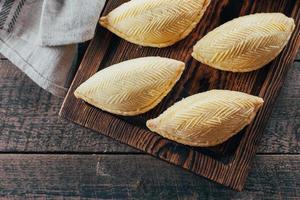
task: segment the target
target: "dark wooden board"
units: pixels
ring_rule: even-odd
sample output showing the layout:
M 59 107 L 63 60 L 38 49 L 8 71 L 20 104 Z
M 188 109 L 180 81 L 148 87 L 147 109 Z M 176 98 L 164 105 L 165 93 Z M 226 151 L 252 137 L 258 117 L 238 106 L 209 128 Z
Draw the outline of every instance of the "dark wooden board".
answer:
M 251 171 L 244 191 L 238 193 L 222 186 L 202 179 L 196 178 L 191 174 L 185 171 L 175 168 L 170 167 L 166 163 L 144 155 L 121 155 L 117 156 L 107 155 L 41 155 L 5 154 L 0 156 L 0 198 L 16 198 L 23 199 L 26 197 L 32 199 L 72 199 L 86 198 L 109 199 L 204 199 L 228 199 L 232 200 L 237 199 L 241 200 L 258 199 L 300 199 L 300 167 L 300 156 L 257 156 L 254 162 L 254 167 Z
M 124 188 L 132 183 L 139 182 L 143 179 L 142 186 L 138 188 L 129 190 L 121 189 L 120 195 L 115 193 L 109 195 L 117 199 L 117 195 L 124 197 L 135 197 L 139 199 L 152 194 L 154 198 L 164 197 L 168 199 L 175 196 L 179 199 L 225 199 L 283 199 L 299 198 L 299 171 L 299 156 L 294 153 L 300 153 L 297 128 L 300 124 L 299 106 L 300 96 L 299 90 L 300 84 L 300 63 L 295 63 L 289 72 L 273 111 L 259 147 L 258 153 L 271 153 L 272 155 L 260 155 L 256 156 L 253 167 L 247 179 L 245 190 L 241 193 L 236 193 L 206 180 L 198 178 L 187 172 L 171 167 L 165 163 L 142 155 L 132 156 L 132 153 L 136 154 L 133 149 L 94 132 L 70 123 L 57 117 L 58 109 L 63 99 L 52 96 L 41 89 L 7 60 L 3 58 L 0 62 L 0 115 L 5 111 L 5 119 L 0 117 L 0 153 L 7 152 L 19 152 L 27 154 L 0 154 L 0 165 L 1 170 L 0 180 L 6 180 L 0 183 L 0 198 L 22 199 L 26 197 L 30 199 L 70 199 L 88 197 L 100 198 L 107 196 L 107 191 L 115 191 L 120 185 Z M 114 171 L 109 173 L 114 179 L 113 183 L 102 182 L 105 175 L 96 175 L 98 179 L 87 178 L 83 181 L 75 178 L 81 176 L 87 176 L 87 171 L 92 170 L 89 166 L 97 166 L 97 160 L 103 161 L 101 166 Z M 49 177 L 57 177 L 64 170 L 69 171 L 71 165 L 78 165 L 77 169 L 69 173 L 74 179 L 60 177 L 60 181 L 52 181 L 59 179 Z M 86 153 L 110 154 L 94 156 L 87 167 L 87 160 L 92 157 Z M 123 173 L 132 174 L 132 171 L 138 171 L 139 175 L 124 177 Z M 37 177 L 41 169 L 48 171 L 45 176 Z M 274 153 L 293 153 L 293 155 L 274 155 Z M 46 163 L 50 163 L 58 167 L 49 168 Z M 79 153 L 79 155 L 66 155 L 61 153 Z M 86 183 L 88 179 L 96 182 Z M 48 153 L 41 160 L 42 154 Z M 98 185 L 105 184 L 105 189 Z M 46 161 L 47 157 L 54 162 Z M 123 170 L 115 172 L 116 168 Z M 158 183 L 163 187 L 157 188 Z M 159 176 L 153 174 L 161 172 Z M 90 190 L 86 190 L 88 183 Z M 129 162 L 138 164 L 125 164 Z M 123 155 L 131 153 L 131 156 Z
M 251 0 L 240 1 L 234 0 L 227 0 L 221 1 L 213 0 L 203 19 L 195 30 L 184 40 L 171 47 L 162 49 L 139 47 L 122 40 L 108 31 L 99 27 L 95 37 L 91 43 L 60 111 L 60 115 L 79 124 L 97 131 L 168 162 L 237 190 L 242 189 L 263 130 L 269 117 L 276 98 L 283 83 L 284 78 L 297 53 L 299 45 L 300 1 L 294 1 L 286 0 L 282 1 L 272 0 L 267 1 Z M 181 145 L 163 138 L 156 134 L 149 131 L 145 126 L 145 121 L 158 115 L 175 102 L 186 96 L 215 88 L 221 88 L 242 91 L 263 97 L 266 102 L 257 115 L 254 122 L 230 140 L 219 147 L 211 148 L 193 148 Z M 187 66 L 182 78 L 169 95 L 153 110 L 143 115 L 136 117 L 120 117 L 104 112 L 76 99 L 73 94 L 74 90 L 83 82 L 99 70 L 118 62 L 138 57 L 151 55 L 159 55 L 185 61 Z M 232 73 L 218 71 L 193 60 L 190 55 L 193 46 L 197 40 L 210 30 L 219 25 L 238 16 L 257 12 L 282 12 L 296 20 L 296 29 L 290 41 L 279 57 L 262 69 L 248 73 Z M 104 14 L 110 11 L 124 1 L 108 1 Z
M 119 143 L 112 139 L 74 124 L 57 116 L 63 99 L 51 95 L 39 87 L 15 66 L 7 60 L 0 60 L 0 152 L 14 152 L 67 153 L 74 153 L 78 152 L 85 153 L 143 153 L 123 144 Z M 300 81 L 300 62 L 296 62 L 289 71 L 283 87 L 281 91 L 265 130 L 257 152 L 261 154 L 269 153 L 273 154 L 288 153 L 300 153 L 300 141 L 296 138 L 299 134 L 300 120 L 299 109 L 300 111 Z

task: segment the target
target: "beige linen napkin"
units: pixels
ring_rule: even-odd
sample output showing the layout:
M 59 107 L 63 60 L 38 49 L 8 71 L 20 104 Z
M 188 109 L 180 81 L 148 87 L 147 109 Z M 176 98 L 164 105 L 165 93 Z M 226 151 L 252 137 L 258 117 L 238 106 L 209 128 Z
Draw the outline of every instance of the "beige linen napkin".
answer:
M 76 43 L 84 42 L 92 38 L 98 21 L 99 16 L 105 4 L 105 0 L 2 0 L 0 3 L 0 53 L 6 57 L 40 86 L 55 95 L 60 96 L 64 96 L 76 71 L 74 63 L 76 59 L 77 47 Z

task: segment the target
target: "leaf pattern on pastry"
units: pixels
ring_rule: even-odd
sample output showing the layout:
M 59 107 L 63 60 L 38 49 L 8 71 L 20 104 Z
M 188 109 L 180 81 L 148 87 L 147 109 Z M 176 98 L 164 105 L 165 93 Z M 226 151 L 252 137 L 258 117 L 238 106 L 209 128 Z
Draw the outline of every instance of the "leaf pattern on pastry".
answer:
M 169 46 L 184 38 L 194 29 L 201 19 L 209 4 L 210 4 L 210 0 L 132 0 L 123 4 L 112 11 L 107 16 L 100 18 L 100 24 L 122 38 L 128 41 L 142 46 L 161 47 Z
M 118 115 L 131 116 L 144 113 L 155 107 L 169 92 L 179 79 L 184 69 L 185 65 L 183 62 L 167 58 L 157 57 L 143 57 L 122 62 L 106 68 L 98 72 L 77 88 L 75 92 L 75 96 L 101 109 Z
M 176 142 L 192 146 L 199 146 L 203 147 L 208 146 L 213 146 L 222 143 L 240 131 L 253 120 L 258 110 L 263 103 L 263 99 L 255 96 L 239 92 L 226 90 L 212 90 L 188 97 L 174 104 L 158 117 L 147 121 L 147 126 L 150 130 Z
M 294 20 L 280 13 L 258 13 L 237 18 L 222 25 L 210 32 L 199 41 L 194 47 L 193 57 L 197 60 L 208 65 L 221 70 L 237 72 L 246 72 L 258 69 L 269 63 L 271 61 L 280 53 L 289 40 L 295 27 Z

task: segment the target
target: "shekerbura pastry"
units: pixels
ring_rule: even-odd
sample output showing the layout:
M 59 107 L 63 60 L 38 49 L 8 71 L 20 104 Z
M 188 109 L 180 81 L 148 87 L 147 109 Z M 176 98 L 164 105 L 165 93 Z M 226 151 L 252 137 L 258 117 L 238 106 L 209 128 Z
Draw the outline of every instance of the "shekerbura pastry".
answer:
M 280 13 L 258 13 L 237 18 L 222 25 L 210 32 L 199 41 L 194 47 L 193 57 L 197 60 L 212 67 L 222 70 L 236 72 L 246 72 L 258 69 L 269 63 L 271 61 L 279 54 L 288 42 L 295 27 L 294 20 Z
M 112 11 L 107 16 L 100 18 L 100 24 L 122 38 L 128 41 L 142 46 L 161 47 L 169 46 L 184 38 L 196 27 L 210 3 L 210 0 L 132 0 L 123 4 Z
M 74 93 L 77 98 L 80 98 L 89 103 L 105 111 L 119 115 L 130 116 L 141 114 L 146 112 L 155 107 L 169 92 L 179 79 L 184 69 L 185 65 L 183 62 L 171 59 L 159 57 L 143 57 L 119 63 L 104 69 L 98 72 L 78 87 Z
M 224 142 L 241 130 L 253 120 L 258 110 L 263 105 L 263 99 L 258 97 L 243 93 L 234 91 L 222 90 L 211 90 L 211 91 L 200 93 L 186 98 L 176 103 L 165 111 L 159 117 L 147 121 L 147 126 L 150 130 L 159 134 L 166 138 L 186 145 L 203 147 L 210 146 L 214 146 Z

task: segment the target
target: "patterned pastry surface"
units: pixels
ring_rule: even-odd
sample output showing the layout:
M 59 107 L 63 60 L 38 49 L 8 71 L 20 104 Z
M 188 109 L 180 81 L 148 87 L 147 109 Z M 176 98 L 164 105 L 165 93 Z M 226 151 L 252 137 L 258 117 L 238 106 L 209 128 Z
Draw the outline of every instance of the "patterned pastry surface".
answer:
M 77 98 L 80 98 L 89 103 L 101 109 L 118 115 L 131 116 L 144 113 L 155 107 L 168 93 L 179 79 L 184 69 L 185 65 L 183 62 L 167 58 L 157 57 L 143 57 L 122 62 L 106 68 L 98 72 L 78 87 L 74 93 Z
M 194 47 L 193 57 L 197 60 L 212 67 L 222 70 L 236 72 L 246 72 L 255 70 L 260 68 L 272 61 L 282 50 L 288 42 L 295 27 L 294 20 L 280 13 L 258 13 L 237 18 L 222 25 L 210 32 L 199 41 Z
M 132 0 L 123 4 L 112 11 L 108 15 L 101 18 L 100 20 L 100 24 L 122 38 L 128 41 L 142 46 L 161 47 L 169 46 L 184 38 L 194 29 L 201 19 L 209 4 L 210 4 L 210 0 Z
M 184 144 L 192 146 L 213 146 L 222 143 L 237 133 L 252 121 L 263 102 L 262 98 L 239 92 L 226 90 L 211 90 L 188 97 L 174 104 L 158 117 L 147 121 L 147 126 L 150 130 L 159 134 L 168 139 Z

